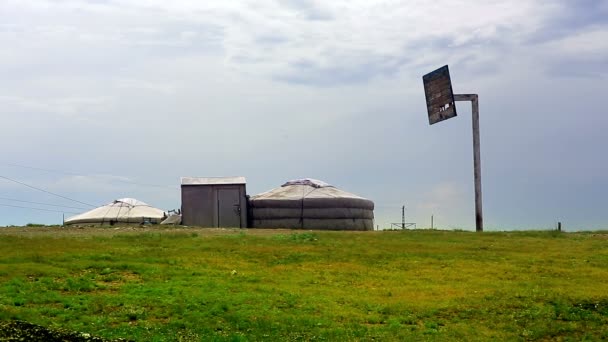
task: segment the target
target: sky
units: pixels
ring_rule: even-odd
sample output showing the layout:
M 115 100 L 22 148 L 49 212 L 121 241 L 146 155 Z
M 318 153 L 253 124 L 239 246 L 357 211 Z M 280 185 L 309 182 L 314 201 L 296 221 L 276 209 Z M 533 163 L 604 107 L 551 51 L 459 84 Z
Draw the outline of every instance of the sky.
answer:
M 608 1 L 491 0 L 487 1 L 258 0 L 254 1 L 140 0 L 0 0 L 0 118 L 0 225 L 35 223 L 60 223 L 63 218 L 118 198 L 133 197 L 165 210 L 180 208 L 180 176 L 245 176 L 250 196 L 274 188 L 291 179 L 312 177 L 375 201 L 376 225 L 383 229 L 401 220 L 401 207 L 406 206 L 406 221 L 427 229 L 433 216 L 435 228 L 475 229 L 471 119 L 469 102 L 457 102 L 458 117 L 429 126 L 421 76 L 448 63 L 455 94 L 479 93 L 484 224 L 487 230 L 550 229 L 560 220 L 565 230 L 608 229 L 608 114 Z M 16 181 L 62 196 L 41 192 Z

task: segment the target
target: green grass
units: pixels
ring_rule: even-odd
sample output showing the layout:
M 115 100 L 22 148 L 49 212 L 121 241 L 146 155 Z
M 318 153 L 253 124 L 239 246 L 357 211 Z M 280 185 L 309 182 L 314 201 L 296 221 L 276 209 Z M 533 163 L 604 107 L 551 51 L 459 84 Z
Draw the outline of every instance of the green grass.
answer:
M 86 233 L 55 228 L 26 234 L 0 232 L 0 320 L 19 319 L 46 326 L 72 329 L 108 338 L 126 338 L 144 341 L 373 340 L 597 340 L 608 339 L 608 232 L 570 233 L 536 232 L 484 233 L 432 231 L 370 232 L 319 232 L 277 231 L 272 233 L 242 230 L 227 230 L 220 234 L 201 229 L 158 229 L 143 233 L 131 232 Z

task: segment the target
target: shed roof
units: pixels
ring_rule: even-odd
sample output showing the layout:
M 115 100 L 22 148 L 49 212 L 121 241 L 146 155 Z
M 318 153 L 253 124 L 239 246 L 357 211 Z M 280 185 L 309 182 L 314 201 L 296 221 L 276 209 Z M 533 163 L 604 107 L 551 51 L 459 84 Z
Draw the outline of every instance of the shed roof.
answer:
M 181 177 L 181 185 L 217 185 L 238 184 L 246 184 L 246 180 L 245 177 L 235 176 L 237 177 Z

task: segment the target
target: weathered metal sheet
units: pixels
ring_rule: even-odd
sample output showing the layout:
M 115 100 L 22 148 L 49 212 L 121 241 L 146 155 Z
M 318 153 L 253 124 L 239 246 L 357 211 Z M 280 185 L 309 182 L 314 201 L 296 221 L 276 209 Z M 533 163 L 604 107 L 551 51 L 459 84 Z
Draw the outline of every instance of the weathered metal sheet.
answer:
M 224 227 L 243 228 L 247 227 L 247 209 L 246 188 L 246 184 L 182 184 L 181 189 L 182 205 L 181 203 L 182 224 L 189 226 L 212 227 Z M 233 212 L 233 220 L 228 221 L 226 212 Z M 232 196 L 228 198 L 225 196 L 227 192 Z
M 457 116 L 454 97 L 448 65 L 446 65 L 438 69 L 423 76 L 423 80 L 426 99 L 429 122 L 431 125 L 453 117 Z
M 182 205 L 182 224 L 186 225 L 206 227 L 234 227 L 239 228 L 247 227 L 247 211 L 246 188 L 246 181 L 245 177 L 181 177 Z M 226 194 L 232 195 L 227 198 Z
M 235 187 L 224 189 L 219 188 L 217 191 L 218 205 L 218 227 L 242 227 L 241 220 L 241 214 L 247 214 L 241 210 L 241 202 L 240 189 Z
M 213 227 L 217 227 L 216 221 L 217 205 L 217 201 L 214 186 L 181 186 L 181 202 L 182 224 L 188 226 Z

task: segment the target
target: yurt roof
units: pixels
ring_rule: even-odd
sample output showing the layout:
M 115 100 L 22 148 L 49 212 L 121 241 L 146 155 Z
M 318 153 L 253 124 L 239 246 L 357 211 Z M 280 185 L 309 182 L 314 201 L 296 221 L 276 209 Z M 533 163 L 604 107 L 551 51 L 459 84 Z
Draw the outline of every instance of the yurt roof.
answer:
M 133 198 L 121 198 L 113 201 L 107 204 L 75 216 L 68 218 L 65 222 L 66 224 L 87 223 L 104 223 L 112 221 L 117 222 L 133 222 L 145 218 L 151 219 L 157 221 L 161 220 L 164 215 L 164 211 L 160 209 L 152 207 L 146 203 Z
M 271 190 L 251 197 L 251 201 L 280 200 L 302 200 L 303 198 L 310 199 L 329 199 L 333 198 L 338 199 L 349 199 L 367 201 L 372 202 L 364 198 L 346 191 L 337 188 L 325 182 L 309 178 L 302 179 L 292 180 L 285 183 L 280 187 Z
M 139 206 L 150 206 L 146 203 L 133 198 L 123 198 L 121 199 L 117 199 L 107 204 L 110 205 L 118 205 Z
M 333 186 L 323 181 L 311 178 L 305 178 L 301 179 L 297 179 L 288 181 L 281 186 L 284 187 L 294 185 L 304 185 L 311 186 L 315 188 L 332 187 L 334 187 Z

